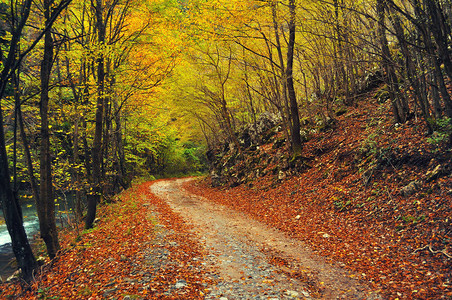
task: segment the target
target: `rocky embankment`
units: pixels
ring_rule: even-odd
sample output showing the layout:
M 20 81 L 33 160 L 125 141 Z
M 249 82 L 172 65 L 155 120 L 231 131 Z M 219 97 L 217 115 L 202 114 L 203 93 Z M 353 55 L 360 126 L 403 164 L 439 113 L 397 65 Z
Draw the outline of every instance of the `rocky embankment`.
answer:
M 211 166 L 210 171 L 213 186 L 227 185 L 232 187 L 242 184 L 251 184 L 256 179 L 266 176 L 271 176 L 278 180 L 283 180 L 287 175 L 292 175 L 306 167 L 306 159 L 300 158 L 296 160 L 291 159 L 285 132 L 284 132 L 281 119 L 276 115 L 268 113 L 263 113 L 257 120 L 255 124 L 249 124 L 240 131 L 238 138 L 240 149 L 237 149 L 234 143 L 224 143 L 209 151 L 207 155 Z

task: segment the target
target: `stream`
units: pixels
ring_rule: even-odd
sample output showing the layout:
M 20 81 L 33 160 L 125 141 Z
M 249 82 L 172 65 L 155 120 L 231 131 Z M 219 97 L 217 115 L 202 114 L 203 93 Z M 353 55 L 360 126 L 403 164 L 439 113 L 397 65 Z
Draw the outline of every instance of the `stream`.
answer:
M 3 280 L 5 280 L 17 270 L 14 260 L 14 256 L 11 245 L 11 239 L 3 218 L 3 212 L 0 212 L 0 218 L 3 222 L 0 225 L 0 275 Z M 36 236 L 39 232 L 39 222 L 34 201 L 27 201 L 22 204 L 22 210 L 24 221 L 24 226 L 30 243 L 33 243 Z M 71 216 L 72 198 L 70 194 L 64 199 L 58 199 L 56 203 L 56 215 L 57 225 L 60 226 L 67 224 L 67 219 L 70 214 Z

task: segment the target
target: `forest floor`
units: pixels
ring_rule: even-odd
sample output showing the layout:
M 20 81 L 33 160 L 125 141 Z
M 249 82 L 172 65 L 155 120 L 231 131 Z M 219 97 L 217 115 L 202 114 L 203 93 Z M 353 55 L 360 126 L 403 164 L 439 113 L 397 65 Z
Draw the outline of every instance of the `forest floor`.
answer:
M 340 265 L 357 274 L 355 278 L 367 282 L 387 299 L 452 299 L 452 152 L 441 134 L 441 129 L 429 137 L 423 119 L 414 117 L 404 124 L 394 124 L 390 112 L 390 101 L 380 104 L 371 97 L 366 97 L 337 118 L 331 127 L 313 134 L 303 146 L 303 154 L 306 167 L 295 175 L 282 178 L 278 175 L 278 166 L 267 166 L 267 173 L 272 174 L 236 187 L 211 188 L 208 179 L 187 187 L 191 192 L 246 213 L 256 219 L 286 233 L 292 238 L 303 241 L 329 262 Z M 276 155 L 278 150 L 273 144 L 259 146 L 257 151 L 266 151 L 270 157 Z
M 347 273 L 339 267 L 326 263 L 322 257 L 316 255 L 302 242 L 288 237 L 281 232 L 253 219 L 248 215 L 227 206 L 200 196 L 196 197 L 180 188 L 184 182 L 191 183 L 185 179 L 175 181 L 162 181 L 152 185 L 151 190 L 169 204 L 171 208 L 191 224 L 208 252 L 210 270 L 220 276 L 221 280 L 209 289 L 206 299 L 218 299 L 222 297 L 226 299 L 283 299 L 287 298 L 306 299 L 380 299 L 377 293 L 373 293 L 369 288 L 353 279 L 351 275 Z
M 353 279 L 354 275 L 337 265 L 332 265 L 314 253 L 301 241 L 292 239 L 283 233 L 253 219 L 244 213 L 187 192 L 181 185 L 189 183 L 194 179 L 177 179 L 142 183 L 121 194 L 116 202 L 100 208 L 99 220 L 94 229 L 86 231 L 70 230 L 61 234 L 63 249 L 56 259 L 43 265 L 37 277 L 30 285 L 16 280 L 0 285 L 2 299 L 228 299 L 381 299 L 380 295 L 364 283 Z
M 207 180 L 163 180 L 138 184 L 119 195 L 113 203 L 99 206 L 99 219 L 94 229 L 88 231 L 69 229 L 60 233 L 62 250 L 56 259 L 43 265 L 30 286 L 14 281 L 0 285 L 0 299 L 282 299 L 336 299 L 452 299 L 452 209 L 451 150 L 443 144 L 426 140 L 424 123 L 415 118 L 402 125 L 393 125 L 387 112 L 389 103 L 379 106 L 370 102 L 360 102 L 359 107 L 349 107 L 346 113 L 338 117 L 332 128 L 313 134 L 303 149 L 307 167 L 295 175 L 283 179 L 270 175 L 237 187 L 212 188 Z M 272 152 L 272 145 L 262 145 L 262 150 Z M 186 192 L 180 190 L 182 182 Z

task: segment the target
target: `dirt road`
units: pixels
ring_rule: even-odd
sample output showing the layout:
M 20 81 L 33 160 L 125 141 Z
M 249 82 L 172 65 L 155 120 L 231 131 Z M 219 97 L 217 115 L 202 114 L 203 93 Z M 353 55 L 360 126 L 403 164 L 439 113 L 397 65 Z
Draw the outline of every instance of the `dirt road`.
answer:
M 206 299 L 274 299 L 382 299 L 379 295 L 373 292 L 364 284 L 352 279 L 343 269 L 328 264 L 322 257 L 318 257 L 300 241 L 291 239 L 282 233 L 254 220 L 243 214 L 224 206 L 210 203 L 207 199 L 189 194 L 181 188 L 186 179 L 177 180 L 159 181 L 152 185 L 151 189 L 153 193 L 167 202 L 173 210 L 181 215 L 185 221 L 191 223 L 208 254 L 203 263 L 211 271 L 210 276 L 218 283 L 206 289 Z

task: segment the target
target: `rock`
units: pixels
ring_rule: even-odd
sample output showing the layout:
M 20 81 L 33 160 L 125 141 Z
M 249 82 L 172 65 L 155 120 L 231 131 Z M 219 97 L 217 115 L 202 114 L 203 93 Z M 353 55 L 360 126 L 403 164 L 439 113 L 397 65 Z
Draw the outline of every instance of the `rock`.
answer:
M 440 164 L 436 166 L 432 171 L 428 171 L 425 176 L 426 178 L 426 182 L 430 182 L 434 180 L 439 178 L 440 177 L 445 174 L 444 169 L 444 167 Z
M 302 291 L 301 293 L 304 297 L 309 298 L 310 296 L 310 294 L 306 291 Z
M 104 298 L 108 297 L 110 294 L 114 293 L 119 289 L 115 288 L 110 288 L 112 289 L 106 289 L 103 294 Z
M 328 117 L 320 118 L 316 121 L 316 125 L 319 131 L 325 131 L 331 129 L 333 125 L 334 125 L 336 121 L 333 119 L 327 116 Z
M 120 259 L 120 261 L 127 261 L 128 259 L 125 255 L 121 254 Z
M 36 261 L 38 264 L 38 266 L 41 266 L 45 264 L 45 259 L 46 261 L 45 257 L 39 256 L 36 260 Z
M 175 287 L 177 289 L 181 289 L 186 287 L 187 286 L 187 282 L 184 280 L 180 280 L 176 282 Z
M 307 142 L 310 138 L 311 133 L 310 132 L 308 129 L 302 129 L 300 132 L 300 134 L 302 142 Z
M 235 143 L 226 142 L 211 149 L 206 153 L 207 158 L 210 163 L 210 172 L 211 182 L 213 186 L 218 186 L 227 185 L 232 187 L 252 181 L 254 178 L 249 175 L 255 172 L 256 167 L 265 168 L 266 164 L 260 160 L 265 158 L 267 154 L 260 150 L 259 145 L 272 143 L 281 129 L 277 129 L 277 125 L 281 122 L 281 118 L 275 115 L 268 113 L 263 113 L 258 117 L 256 121 L 245 126 L 236 134 L 240 145 L 240 150 L 239 152 Z
M 215 186 L 220 186 L 222 181 L 222 180 L 221 176 L 218 175 L 215 170 L 211 170 L 210 175 L 211 180 L 212 184 L 215 188 Z
M 260 144 L 267 142 L 272 136 L 278 132 L 278 130 L 272 130 L 280 121 L 279 117 L 273 114 L 267 112 L 260 115 L 256 122 L 251 124 L 246 125 L 242 130 L 241 128 L 238 138 L 240 145 L 244 148 L 255 147 Z M 234 146 L 229 145 L 229 150 L 233 149 Z
M 289 290 L 285 292 L 285 295 L 292 298 L 296 298 L 299 297 L 299 293 L 295 291 L 293 291 Z
M 327 233 L 323 232 L 319 232 L 316 234 L 321 235 L 322 235 L 323 238 L 330 238 L 331 236 Z
M 6 281 L 9 282 L 14 281 L 12 280 L 19 279 L 20 277 L 22 272 L 21 269 L 18 269 L 18 270 L 14 272 L 11 276 L 8 277 Z
M 383 77 L 380 71 L 378 70 L 373 70 L 375 71 L 366 72 L 365 76 L 364 76 L 359 80 L 357 85 L 358 91 L 358 93 L 363 93 L 371 90 L 377 87 L 382 83 L 383 83 Z
M 404 187 L 400 190 L 400 194 L 404 196 L 409 196 L 413 194 L 418 190 L 419 186 L 419 182 L 417 181 L 413 181 L 408 184 L 408 185 Z

